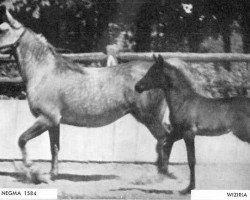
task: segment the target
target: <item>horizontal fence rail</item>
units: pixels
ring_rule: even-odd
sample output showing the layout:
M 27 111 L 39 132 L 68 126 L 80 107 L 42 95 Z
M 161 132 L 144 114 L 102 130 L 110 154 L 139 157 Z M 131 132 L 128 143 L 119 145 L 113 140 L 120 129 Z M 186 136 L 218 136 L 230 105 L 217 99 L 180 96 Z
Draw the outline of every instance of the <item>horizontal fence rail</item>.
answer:
M 140 53 L 131 53 L 127 52 L 129 53 L 120 53 L 117 57 L 123 60 L 151 60 L 153 59 L 153 55 L 162 55 L 164 59 L 174 58 L 178 58 L 182 59 L 186 61 L 199 62 L 221 62 L 225 61 L 236 62 L 250 62 L 250 54 L 230 53 L 187 53 L 173 52 L 175 53 L 167 52 L 168 53 L 160 52 Z
M 11 78 L 7 77 L 0 77 L 0 83 L 10 83 L 11 84 L 12 83 L 19 84 L 23 83 L 23 81 L 21 77 L 15 77 Z
M 153 55 L 162 55 L 164 59 L 174 58 L 178 58 L 191 62 L 226 62 L 224 61 L 231 62 L 250 62 L 250 54 L 232 53 L 192 53 L 170 52 L 149 52 L 141 53 L 126 52 L 122 53 L 118 53 L 117 58 L 123 61 L 142 60 L 146 60 L 148 61 L 153 60 Z M 107 59 L 107 55 L 101 52 L 95 52 L 93 53 L 86 53 L 66 54 L 62 54 L 64 57 L 69 58 L 75 61 L 80 62 L 93 62 L 104 61 Z M 15 78 L 0 78 L 0 83 L 15 83 L 17 84 L 22 83 L 22 79 L 19 77 Z M 13 58 L 8 55 L 4 54 L 0 54 L 0 62 L 6 63 L 7 62 L 16 62 Z
M 172 52 L 174 53 L 168 52 L 153 52 L 141 53 L 126 52 L 122 53 L 119 53 L 116 57 L 122 60 L 151 60 L 153 59 L 153 55 L 162 55 L 164 59 L 173 58 L 178 58 L 182 59 L 186 61 L 199 62 L 221 62 L 225 61 L 236 62 L 250 62 L 250 54 L 232 53 L 190 53 Z M 87 53 L 65 54 L 61 54 L 64 56 L 68 58 L 70 58 L 76 61 L 102 61 L 107 59 L 107 55 L 101 52 L 97 52 L 93 53 Z M 9 55 L 1 54 L 0 55 L 0 62 L 3 61 L 9 61 L 13 63 L 14 59 L 9 57 Z

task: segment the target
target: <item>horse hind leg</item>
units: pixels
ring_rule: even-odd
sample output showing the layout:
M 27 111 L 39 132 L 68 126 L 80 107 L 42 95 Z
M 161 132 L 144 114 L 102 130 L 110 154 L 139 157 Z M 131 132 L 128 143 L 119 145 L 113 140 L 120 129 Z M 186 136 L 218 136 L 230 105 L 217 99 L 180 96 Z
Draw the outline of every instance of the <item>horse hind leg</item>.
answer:
M 158 168 L 158 172 L 167 176 L 172 179 L 176 179 L 176 176 L 172 173 L 170 173 L 168 169 L 170 156 L 174 142 L 174 140 L 168 136 L 165 139 L 163 146 L 161 141 L 158 142 L 157 146 L 159 145 L 159 147 L 157 147 L 158 154 L 159 155 L 158 157 L 157 164 Z
M 51 173 L 51 178 L 53 178 L 58 175 L 58 155 L 60 148 L 60 126 L 58 125 L 49 129 L 50 144 L 51 150 L 52 159 L 51 164 L 51 168 L 50 175 Z

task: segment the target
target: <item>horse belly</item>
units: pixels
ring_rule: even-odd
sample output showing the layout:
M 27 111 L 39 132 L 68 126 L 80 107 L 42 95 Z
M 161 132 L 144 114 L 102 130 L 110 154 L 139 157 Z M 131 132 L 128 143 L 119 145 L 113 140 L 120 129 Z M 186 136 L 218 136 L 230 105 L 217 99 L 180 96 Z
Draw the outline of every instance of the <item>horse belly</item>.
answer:
M 61 123 L 71 125 L 85 127 L 101 127 L 109 124 L 115 121 L 123 116 L 127 114 L 127 112 L 126 111 L 121 109 L 116 108 L 114 109 L 104 110 L 92 111 L 88 109 L 80 110 L 82 109 L 76 110 L 69 110 L 62 113 L 62 116 Z
M 224 124 L 220 124 L 219 122 L 219 124 L 213 123 L 212 124 L 208 123 L 206 124 L 198 124 L 197 127 L 197 134 L 195 135 L 206 136 L 217 136 L 225 134 L 230 132 L 231 131 L 229 127 Z
M 228 129 L 215 130 L 207 129 L 201 129 L 203 130 L 199 130 L 196 135 L 203 136 L 218 136 L 226 134 L 230 132 L 232 130 Z

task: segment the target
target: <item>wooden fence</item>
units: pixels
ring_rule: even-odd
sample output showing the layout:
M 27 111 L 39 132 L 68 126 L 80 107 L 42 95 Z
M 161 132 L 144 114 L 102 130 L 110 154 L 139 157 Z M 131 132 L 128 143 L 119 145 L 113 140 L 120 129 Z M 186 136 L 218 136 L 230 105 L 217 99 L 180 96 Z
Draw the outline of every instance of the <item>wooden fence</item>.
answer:
M 155 149 L 156 141 L 144 125 L 138 123 L 131 115 L 127 115 L 115 122 L 106 126 L 98 128 L 91 128 L 77 127 L 65 125 L 61 125 L 61 132 L 60 136 L 61 148 L 59 155 L 59 160 L 87 161 L 110 162 L 108 161 L 123 162 L 154 162 L 156 159 L 156 153 Z M 2 100 L 0 103 L 0 160 L 17 159 L 21 159 L 21 155 L 20 150 L 17 144 L 20 134 L 27 130 L 35 120 L 29 109 L 28 102 L 23 100 Z M 250 144 L 241 141 L 231 134 L 227 134 L 216 137 L 203 137 L 197 136 L 195 140 L 197 163 L 250 163 Z M 29 155 L 31 159 L 39 159 L 50 160 L 51 158 L 48 133 L 45 133 L 27 143 L 27 147 Z M 171 162 L 175 162 L 180 163 L 187 162 L 186 149 L 183 139 L 174 144 L 173 150 L 171 154 Z
M 180 58 L 186 61 L 195 62 L 221 62 L 225 61 L 236 62 L 250 62 L 250 54 L 230 53 L 183 53 L 177 52 L 173 53 L 169 52 L 165 53 L 166 52 L 156 52 L 138 53 L 134 53 L 127 52 L 123 53 L 119 53 L 118 58 L 125 61 L 130 60 L 152 60 L 154 54 L 157 55 L 161 54 L 165 59 L 176 57 L 174 58 Z M 99 52 L 94 52 L 96 53 L 88 53 L 66 54 L 61 54 L 64 56 L 72 59 L 76 61 L 94 61 L 92 62 L 98 61 L 102 61 L 106 59 L 107 59 L 107 55 L 103 53 Z M 0 54 L 0 61 L 11 62 L 15 61 L 7 55 Z
M 250 54 L 230 53 L 183 53 L 177 52 L 173 53 L 169 52 L 165 53 L 166 52 L 154 52 L 140 53 L 124 52 L 126 53 L 121 53 L 116 57 L 119 59 L 123 61 L 142 60 L 148 60 L 148 61 L 153 59 L 153 55 L 161 55 L 165 58 L 163 59 L 174 58 L 178 58 L 191 62 L 225 62 L 223 61 L 232 62 L 250 62 Z M 107 59 L 107 55 L 101 52 L 96 52 L 94 53 L 88 53 L 66 54 L 61 54 L 64 56 L 78 62 L 93 62 L 104 61 Z M 16 84 L 22 83 L 22 79 L 19 77 L 17 78 L 0 78 L 0 83 L 18 83 Z M 2 54 L 0 54 L 0 62 L 15 62 L 15 60 L 8 55 Z
M 63 125 L 62 127 L 60 159 L 68 160 L 117 161 L 123 161 L 136 162 L 140 161 L 153 162 L 156 158 L 155 147 L 156 141 L 144 126 L 135 121 L 132 116 L 128 115 L 114 123 L 104 127 L 95 129 L 74 127 Z M 31 115 L 29 110 L 27 101 L 11 100 L 13 101 L 0 101 L 0 133 L 1 131 L 0 140 L 0 159 L 8 159 L 21 158 L 20 150 L 17 145 L 17 141 L 20 134 L 29 127 L 35 119 Z M 223 162 L 250 163 L 250 146 L 246 143 L 240 141 L 230 134 L 219 137 L 196 137 L 197 161 L 200 163 L 214 163 Z M 250 55 L 240 54 L 201 54 L 179 53 L 119 53 L 118 58 L 122 60 L 152 60 L 152 55 L 161 54 L 165 59 L 173 57 L 177 57 L 187 61 L 196 62 L 220 62 L 224 61 L 239 62 L 250 62 Z M 30 155 L 32 159 L 50 159 L 50 148 L 47 134 L 43 134 L 42 136 L 30 142 L 29 149 Z M 107 55 L 100 53 L 85 53 L 83 54 L 63 54 L 64 56 L 80 62 L 91 61 L 106 61 Z M 183 141 L 180 141 L 175 144 L 171 157 L 171 162 L 186 162 L 186 153 Z M 14 79 L 6 78 L 0 79 L 0 83 L 3 82 L 12 84 L 15 83 L 20 84 L 23 80 L 19 77 Z M 0 55 L 0 62 L 15 62 L 7 55 Z M 74 132 L 74 137 L 71 136 Z

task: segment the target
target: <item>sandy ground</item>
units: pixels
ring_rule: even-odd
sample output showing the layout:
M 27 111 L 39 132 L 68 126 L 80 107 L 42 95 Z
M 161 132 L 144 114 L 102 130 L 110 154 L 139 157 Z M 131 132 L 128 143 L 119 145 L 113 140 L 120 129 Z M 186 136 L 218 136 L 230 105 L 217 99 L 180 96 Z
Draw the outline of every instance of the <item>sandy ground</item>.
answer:
M 132 199 L 190 199 L 190 195 L 183 196 L 178 194 L 178 190 L 182 189 L 188 184 L 189 172 L 187 165 L 171 165 L 170 169 L 178 178 L 173 180 L 158 176 L 155 166 L 151 164 L 132 164 L 110 163 L 105 164 L 93 163 L 80 163 L 64 162 L 59 164 L 60 172 L 58 177 L 55 181 L 51 181 L 47 184 L 44 183 L 37 185 L 25 182 L 20 178 L 20 174 L 15 169 L 12 162 L 0 162 L 0 186 L 6 188 L 58 188 L 58 199 L 81 199 L 85 198 L 106 199 L 119 199 L 123 198 Z M 250 164 L 217 164 L 201 165 L 196 166 L 196 173 L 197 189 L 250 189 Z M 45 173 L 49 171 L 51 165 L 47 162 L 36 162 L 33 164 Z M 22 163 L 18 162 L 15 164 L 19 165 Z

